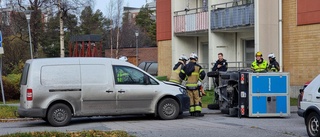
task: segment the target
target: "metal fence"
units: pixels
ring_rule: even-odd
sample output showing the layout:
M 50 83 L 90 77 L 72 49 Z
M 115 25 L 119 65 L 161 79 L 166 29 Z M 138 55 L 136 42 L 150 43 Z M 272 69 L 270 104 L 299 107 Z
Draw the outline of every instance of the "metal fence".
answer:
M 208 12 L 202 8 L 194 8 L 196 9 L 191 9 L 179 11 L 174 12 L 174 32 L 176 33 L 183 32 L 187 32 L 203 30 L 208 30 L 209 28 L 209 23 Z
M 251 63 L 253 62 L 245 61 L 241 61 L 237 62 L 228 62 L 228 71 L 232 71 L 245 70 L 250 70 L 251 68 Z M 215 63 L 211 63 L 211 65 L 210 65 L 207 63 L 197 63 L 203 68 L 206 73 L 210 72 L 211 70 L 212 72 L 212 68 L 214 64 Z M 210 85 L 209 77 L 206 76 L 202 83 L 203 83 L 205 90 L 211 89 L 213 89 L 209 87 L 212 86 L 212 82 Z

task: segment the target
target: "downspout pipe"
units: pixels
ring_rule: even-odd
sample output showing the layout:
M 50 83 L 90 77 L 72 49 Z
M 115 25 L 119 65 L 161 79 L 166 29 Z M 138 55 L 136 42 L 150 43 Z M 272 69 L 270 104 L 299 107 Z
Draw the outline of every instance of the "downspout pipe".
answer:
M 283 54 L 281 53 L 283 53 L 282 49 L 283 51 L 282 38 L 282 0 L 279 0 L 279 13 L 278 11 L 279 15 L 279 31 L 278 29 L 279 33 L 279 41 L 278 39 L 279 43 L 279 60 L 280 72 L 284 71 L 283 70 Z

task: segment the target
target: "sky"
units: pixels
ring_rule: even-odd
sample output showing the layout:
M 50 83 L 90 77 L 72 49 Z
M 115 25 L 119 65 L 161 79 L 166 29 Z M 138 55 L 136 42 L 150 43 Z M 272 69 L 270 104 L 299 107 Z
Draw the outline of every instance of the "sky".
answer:
M 100 9 L 106 17 L 107 9 L 107 5 L 109 4 L 110 0 L 95 0 L 94 12 L 95 11 L 98 9 Z M 126 6 L 139 8 L 147 3 L 146 2 L 146 0 L 125 0 L 124 0 L 123 5 Z M 153 1 L 151 0 L 147 0 L 149 2 Z

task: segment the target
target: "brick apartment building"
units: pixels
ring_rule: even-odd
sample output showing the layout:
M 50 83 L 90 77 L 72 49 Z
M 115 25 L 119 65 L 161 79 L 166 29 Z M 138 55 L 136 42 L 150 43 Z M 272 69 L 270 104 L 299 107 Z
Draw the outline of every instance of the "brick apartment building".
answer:
M 279 39 L 280 30 L 279 13 L 280 15 L 279 6 L 280 4 L 278 0 L 190 0 L 186 1 L 168 0 L 157 0 L 157 32 L 159 64 L 158 74 L 169 76 L 171 71 L 172 66 L 178 59 L 181 54 L 189 55 L 191 52 L 195 52 L 199 58 L 198 62 L 204 69 L 207 73 L 213 67 L 211 63 L 216 61 L 218 53 L 222 52 L 229 63 L 229 68 L 237 69 L 242 68 L 250 68 L 251 64 L 254 59 L 255 52 L 261 51 L 265 56 L 272 52 L 280 59 L 282 57 L 280 53 L 281 45 Z M 206 77 L 204 81 L 208 86 L 206 88 L 212 88 L 210 79 Z M 278 62 L 281 64 L 281 60 Z
M 306 81 L 310 81 L 320 73 L 319 64 L 320 66 L 320 60 L 318 56 L 320 52 L 320 0 L 283 0 L 283 67 L 285 72 L 290 72 L 290 83 L 293 88 L 291 89 L 297 91 Z
M 320 0 L 222 0 L 218 1 L 212 0 L 192 0 L 186 1 L 164 0 L 157 0 L 157 33 L 158 49 L 159 75 L 170 75 L 172 67 L 181 52 L 186 52 L 187 54 L 191 51 L 197 52 L 201 62 L 209 64 L 216 59 L 216 53 L 221 52 L 226 53 L 226 57 L 228 61 L 241 62 L 249 62 L 254 59 L 254 53 L 257 51 L 262 51 L 265 57 L 271 52 L 275 53 L 283 72 L 290 72 L 290 79 L 291 91 L 297 92 L 305 82 L 311 80 L 320 73 L 319 67 L 320 61 L 317 56 L 320 52 L 319 46 L 320 44 Z M 238 22 L 232 22 L 237 16 L 226 20 L 226 16 L 219 17 L 221 13 L 229 16 L 233 14 L 235 8 L 242 11 L 243 17 L 239 20 L 244 21 L 243 27 L 239 27 L 239 24 L 235 27 L 231 25 Z M 227 5 L 224 3 L 232 3 L 232 5 L 220 8 L 213 9 L 222 5 Z M 244 68 L 249 64 L 243 64 Z M 253 9 L 251 9 L 250 5 L 253 5 Z M 245 23 L 249 17 L 248 23 Z M 192 9 L 195 12 L 191 13 Z M 213 67 L 209 65 L 208 68 Z M 209 47 L 206 51 L 207 46 Z

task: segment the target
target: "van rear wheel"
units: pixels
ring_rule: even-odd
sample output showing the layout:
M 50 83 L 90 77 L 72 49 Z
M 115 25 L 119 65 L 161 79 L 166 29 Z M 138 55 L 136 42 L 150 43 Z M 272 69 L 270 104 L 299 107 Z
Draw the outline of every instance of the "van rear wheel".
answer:
M 179 105 L 174 99 L 170 98 L 165 98 L 167 99 L 164 99 L 159 103 L 158 108 L 158 113 L 160 118 L 165 120 L 169 120 L 177 118 L 179 114 Z
M 51 125 L 56 127 L 68 125 L 71 120 L 72 115 L 71 112 L 70 108 L 66 105 L 61 103 L 59 103 L 50 107 L 48 113 L 47 117 L 48 121 Z

